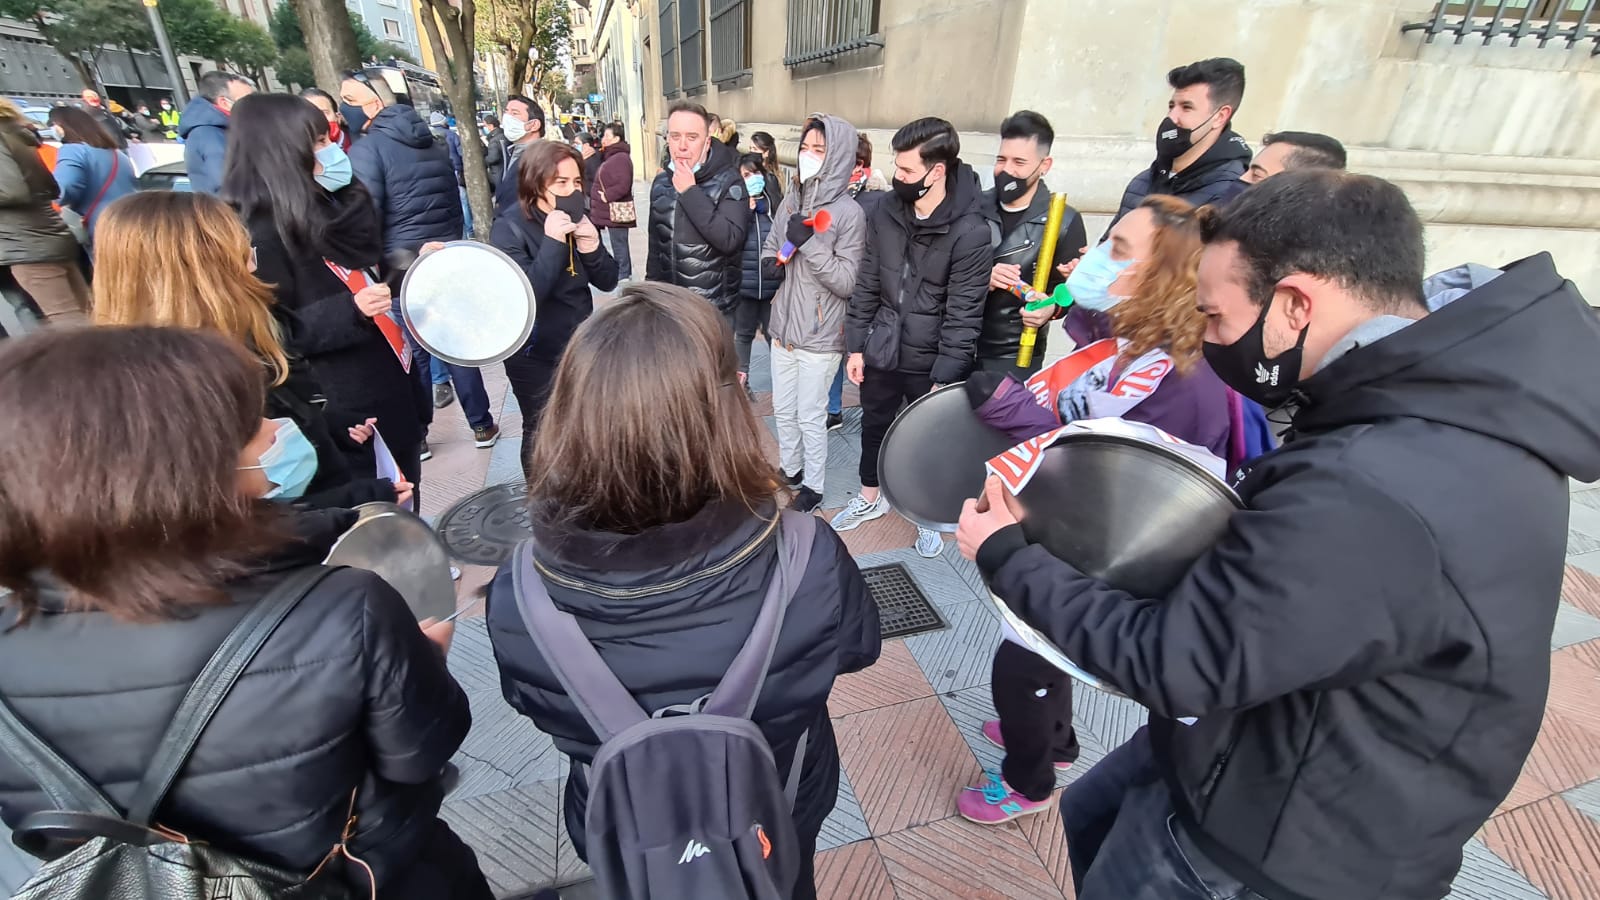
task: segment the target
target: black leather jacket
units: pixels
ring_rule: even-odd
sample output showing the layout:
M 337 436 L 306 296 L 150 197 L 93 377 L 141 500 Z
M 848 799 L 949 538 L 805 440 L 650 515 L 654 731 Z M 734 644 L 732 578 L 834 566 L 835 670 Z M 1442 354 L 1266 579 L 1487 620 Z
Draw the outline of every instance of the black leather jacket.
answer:
M 1006 263 L 1020 266 L 1022 281 L 1032 283 L 1048 217 L 1050 194 L 1042 189 L 1036 191 L 1025 217 L 1010 234 L 1002 234 L 1002 220 L 993 189 L 983 194 L 984 213 L 990 224 L 991 243 L 994 247 L 994 264 Z M 977 356 L 981 359 L 1015 358 L 1024 326 L 1021 319 L 1022 300 L 1009 291 L 990 290 L 984 308 L 982 328 L 977 347 Z M 1077 210 L 1068 206 L 1060 229 L 1053 265 L 1058 266 L 1078 258 L 1087 240 L 1083 218 Z M 1034 355 L 1035 368 L 1042 364 L 1045 354 L 1046 329 L 1039 330 Z M 1048 284 L 1052 290 L 1065 279 L 1053 271 Z
M 743 254 L 751 213 L 740 172 L 733 152 L 719 142 L 712 141 L 708 158 L 696 176 L 697 185 L 679 195 L 672 183 L 671 171 L 659 172 L 651 188 L 646 279 L 669 283 L 692 289 L 726 313 L 738 303 L 743 276 Z

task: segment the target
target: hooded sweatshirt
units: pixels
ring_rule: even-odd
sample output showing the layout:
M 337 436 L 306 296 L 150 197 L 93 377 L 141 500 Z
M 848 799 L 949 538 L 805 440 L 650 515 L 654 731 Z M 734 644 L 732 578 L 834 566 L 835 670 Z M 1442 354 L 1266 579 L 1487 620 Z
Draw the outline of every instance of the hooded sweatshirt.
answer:
M 824 210 L 830 218 L 828 229 L 816 231 L 785 265 L 784 279 L 775 296 L 768 331 L 774 340 L 793 349 L 819 353 L 841 353 L 844 346 L 843 326 L 849 299 L 854 289 L 866 242 L 865 215 L 849 191 L 858 140 L 856 128 L 844 120 L 831 115 L 822 117 L 826 149 L 821 170 L 811 180 L 788 192 L 773 219 L 773 226 L 762 252 L 763 264 L 774 261 L 786 240 L 787 223 L 797 214 L 803 220 L 813 219 Z
M 1600 478 L 1600 321 L 1546 253 L 1508 265 L 1497 278 L 1445 278 L 1459 298 L 1403 327 L 1349 349 L 1302 384 L 1289 443 L 1256 461 L 1237 489 L 1244 503 L 1219 541 L 1164 598 L 1138 598 L 1083 575 L 1008 528 L 986 541 L 977 557 L 994 591 L 1084 668 L 1108 680 L 1151 711 L 1150 739 L 1180 823 L 1205 855 L 1256 892 L 1280 900 L 1437 900 L 1448 894 L 1466 843 L 1510 792 L 1539 732 L 1550 676 L 1550 641 L 1562 587 L 1569 507 L 1568 481 Z
M 1124 216 L 1139 205 L 1147 196 L 1161 194 L 1176 196 L 1197 206 L 1224 202 L 1242 192 L 1248 186 L 1240 180 L 1249 165 L 1252 157 L 1249 145 L 1229 127 L 1225 128 L 1215 144 L 1181 172 L 1171 172 L 1172 160 L 1155 159 L 1151 166 L 1134 177 L 1128 185 L 1117 213 L 1106 233 Z
M 367 124 L 365 138 L 355 143 L 349 153 L 355 177 L 367 188 L 382 219 L 384 251 L 400 249 L 417 250 L 424 242 L 458 240 L 465 228 L 455 171 L 448 147 L 435 141 L 433 133 L 412 106 L 396 105 L 384 109 Z

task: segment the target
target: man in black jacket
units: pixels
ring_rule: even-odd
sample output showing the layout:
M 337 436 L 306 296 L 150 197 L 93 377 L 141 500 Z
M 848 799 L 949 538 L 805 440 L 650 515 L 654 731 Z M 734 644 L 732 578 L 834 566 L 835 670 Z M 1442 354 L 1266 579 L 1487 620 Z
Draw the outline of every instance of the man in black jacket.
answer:
M 905 125 L 892 137 L 896 169 L 891 194 L 879 207 L 868 224 L 868 243 L 846 317 L 847 376 L 861 388 L 862 448 L 859 472 L 862 490 L 831 522 L 836 530 L 849 530 L 884 515 L 889 507 L 879 494 L 878 453 L 887 429 L 904 405 L 935 388 L 963 380 L 972 368 L 992 264 L 989 227 L 982 214 L 982 193 L 975 172 L 959 160 L 960 140 L 951 123 L 931 116 Z M 917 550 L 926 557 L 940 554 L 943 542 L 937 533 L 920 527 Z
M 978 369 L 1013 373 L 1022 381 L 1043 366 L 1046 348 L 1046 324 L 1064 310 L 1054 305 L 1038 311 L 1023 310 L 1023 301 L 1009 289 L 1021 282 L 1032 285 L 1048 218 L 1051 194 L 1042 181 L 1054 163 L 1050 155 L 1054 134 L 1051 124 L 1041 114 L 1026 110 L 1011 115 L 1000 126 L 1001 141 L 994 171 L 994 188 L 984 194 L 984 212 L 991 224 L 990 235 L 995 252 L 977 351 Z M 1046 264 L 1057 270 L 1080 255 L 1087 241 L 1085 225 L 1079 212 L 1069 206 L 1060 226 L 1054 257 Z M 1024 327 L 1039 328 L 1031 365 L 1024 370 L 1015 364 Z M 1050 274 L 1050 289 L 1065 279 L 1058 270 Z
M 1173 93 L 1169 101 L 1169 115 L 1157 128 L 1155 161 L 1129 182 L 1117 213 L 1106 232 L 1150 194 L 1174 195 L 1197 206 L 1224 202 L 1242 192 L 1246 186 L 1240 179 L 1252 158 L 1248 145 L 1230 127 L 1245 92 L 1245 71 L 1243 65 L 1230 58 L 1213 58 L 1174 68 L 1167 74 Z
M 651 187 L 646 279 L 683 286 L 706 298 L 730 320 L 739 302 L 742 279 L 742 252 L 752 213 L 734 151 L 710 137 L 710 117 L 700 105 L 681 100 L 670 107 L 667 123 L 668 168 L 657 175 Z
M 1137 598 L 1083 574 L 1024 539 L 996 479 L 982 514 L 969 502 L 957 539 L 999 597 L 1079 664 L 1151 709 L 1151 725 L 1070 788 L 1062 809 L 1081 900 L 1193 897 L 1191 868 L 1216 896 L 1297 900 L 1436 900 L 1448 894 L 1466 843 L 1510 791 L 1539 732 L 1550 674 L 1549 646 L 1563 575 L 1570 477 L 1592 482 L 1600 466 L 1600 321 L 1546 253 L 1496 269 L 1469 265 L 1423 280 L 1423 226 L 1399 189 L 1379 179 L 1327 169 L 1279 174 L 1206 219 L 1197 300 L 1208 321 L 1204 353 L 1219 378 L 1266 407 L 1297 401 L 1289 442 L 1255 463 L 1237 487 L 1244 504 L 1221 539 L 1164 598 Z
M 531 146 L 544 138 L 546 124 L 544 111 L 536 102 L 521 95 L 511 95 L 506 102 L 501 124 L 508 143 L 503 174 L 495 188 L 494 198 L 496 217 L 518 205 L 518 167 L 522 154 Z

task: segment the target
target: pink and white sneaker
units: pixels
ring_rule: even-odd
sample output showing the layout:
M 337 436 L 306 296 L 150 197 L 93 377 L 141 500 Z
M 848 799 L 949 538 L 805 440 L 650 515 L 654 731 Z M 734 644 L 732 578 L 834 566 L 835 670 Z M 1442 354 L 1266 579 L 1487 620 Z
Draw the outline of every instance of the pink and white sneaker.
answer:
M 1011 790 L 1003 781 L 998 773 L 986 770 L 983 776 L 977 784 L 964 788 L 957 801 L 958 811 L 962 817 L 979 824 L 996 825 L 1021 817 L 1045 811 L 1053 806 L 1052 799 L 1033 801 Z
M 1000 724 L 998 720 L 988 720 L 983 723 L 981 730 L 986 739 L 999 748 L 1006 749 L 1000 729 Z M 1060 772 L 1068 770 L 1071 766 L 1072 762 L 1062 762 L 1058 761 L 1053 764 L 1056 771 Z

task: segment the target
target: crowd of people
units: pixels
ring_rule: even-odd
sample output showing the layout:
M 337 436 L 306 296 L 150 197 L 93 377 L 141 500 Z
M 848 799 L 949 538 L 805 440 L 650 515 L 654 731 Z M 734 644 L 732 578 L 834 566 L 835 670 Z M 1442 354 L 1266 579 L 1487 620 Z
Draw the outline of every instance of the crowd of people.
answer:
M 332 93 L 266 94 L 219 72 L 179 119 L 195 193 L 132 192 L 116 138 L 86 110 L 51 113 L 65 140 L 53 177 L 14 111 L 0 102 L 0 255 L 52 326 L 0 349 L 0 816 L 57 876 L 62 852 L 29 816 L 73 801 L 26 754 L 47 746 L 133 820 L 281 870 L 400 900 L 492 897 L 477 857 L 438 815 L 472 712 L 446 665 L 454 623 L 414 620 L 396 590 L 367 571 L 316 568 L 365 501 L 419 504 L 433 413 L 458 398 L 479 448 L 499 440 L 480 370 L 432 359 L 398 313 L 398 284 L 416 260 L 468 234 L 460 140 L 482 138 L 495 207 L 488 240 L 526 273 L 538 305 L 533 335 L 502 365 L 520 409 L 531 540 L 486 588 L 486 620 L 504 697 L 573 760 L 563 804 L 567 831 L 606 887 L 688 885 L 683 896 L 816 897 L 812 856 L 841 777 L 827 701 L 836 677 L 871 667 L 882 650 L 878 612 L 840 534 L 888 514 L 878 450 L 907 403 L 959 383 L 977 416 L 1020 442 L 1074 421 L 1112 417 L 1153 426 L 1224 461 L 1242 504 L 1222 538 L 1165 597 L 1130 596 L 1030 543 L 1020 507 L 995 478 L 963 510 L 954 539 L 1000 600 L 1081 666 L 1151 711 L 1149 725 L 1075 781 L 1059 801 L 1077 895 L 1084 900 L 1442 898 L 1461 866 L 1462 847 L 1509 792 L 1539 732 L 1564 555 L 1568 478 L 1600 479 L 1600 395 L 1580 373 L 1600 357 L 1600 323 L 1548 256 L 1424 275 L 1423 224 L 1399 187 L 1345 170 L 1345 148 L 1327 135 L 1280 130 L 1254 155 L 1231 126 L 1246 90 L 1242 64 L 1214 58 L 1171 70 L 1168 115 L 1100 241 L 1075 209 L 1051 216 L 1052 123 L 1031 110 L 1004 119 L 987 190 L 948 120 L 920 117 L 894 132 L 887 180 L 865 133 L 826 112 L 799 125 L 792 177 L 770 132 L 749 135 L 687 100 L 667 110 L 663 168 L 636 207 L 630 147 L 618 122 L 553 140 L 539 104 L 516 95 L 473 136 L 428 119 L 357 70 Z M 935 785 L 968 820 L 989 826 L 1051 810 L 1056 773 L 1079 760 L 1069 676 L 1009 639 L 995 651 L 986 738 L 1005 750 L 1003 765 L 969 785 Z M 268 608 L 280 616 L 208 718 L 179 777 L 153 794 L 144 773 L 195 681 Z M 841 423 L 844 378 L 860 388 L 860 492 L 822 520 L 830 430 Z M 767 457 L 749 387 L 756 335 L 768 346 L 778 458 Z M 575 682 L 571 650 L 530 624 L 543 608 L 592 647 Z M 692 755 L 668 741 L 704 710 L 719 751 Z M 627 729 L 585 693 L 613 680 L 629 715 L 662 717 Z M 683 796 L 691 774 L 720 760 L 729 769 L 716 798 Z M 742 732 L 719 712 L 734 674 L 751 692 Z M 766 799 L 785 811 L 743 833 L 742 802 Z M 628 775 L 626 741 L 656 741 L 662 755 Z M 1058 318 L 1071 352 L 1047 367 L 1043 335 Z M 634 282 L 627 237 L 646 228 L 645 278 Z M 77 211 L 91 243 L 76 241 L 51 204 Z M 941 534 L 919 526 L 918 553 L 944 553 Z M 93 247 L 92 287 L 79 274 L 83 246 Z

